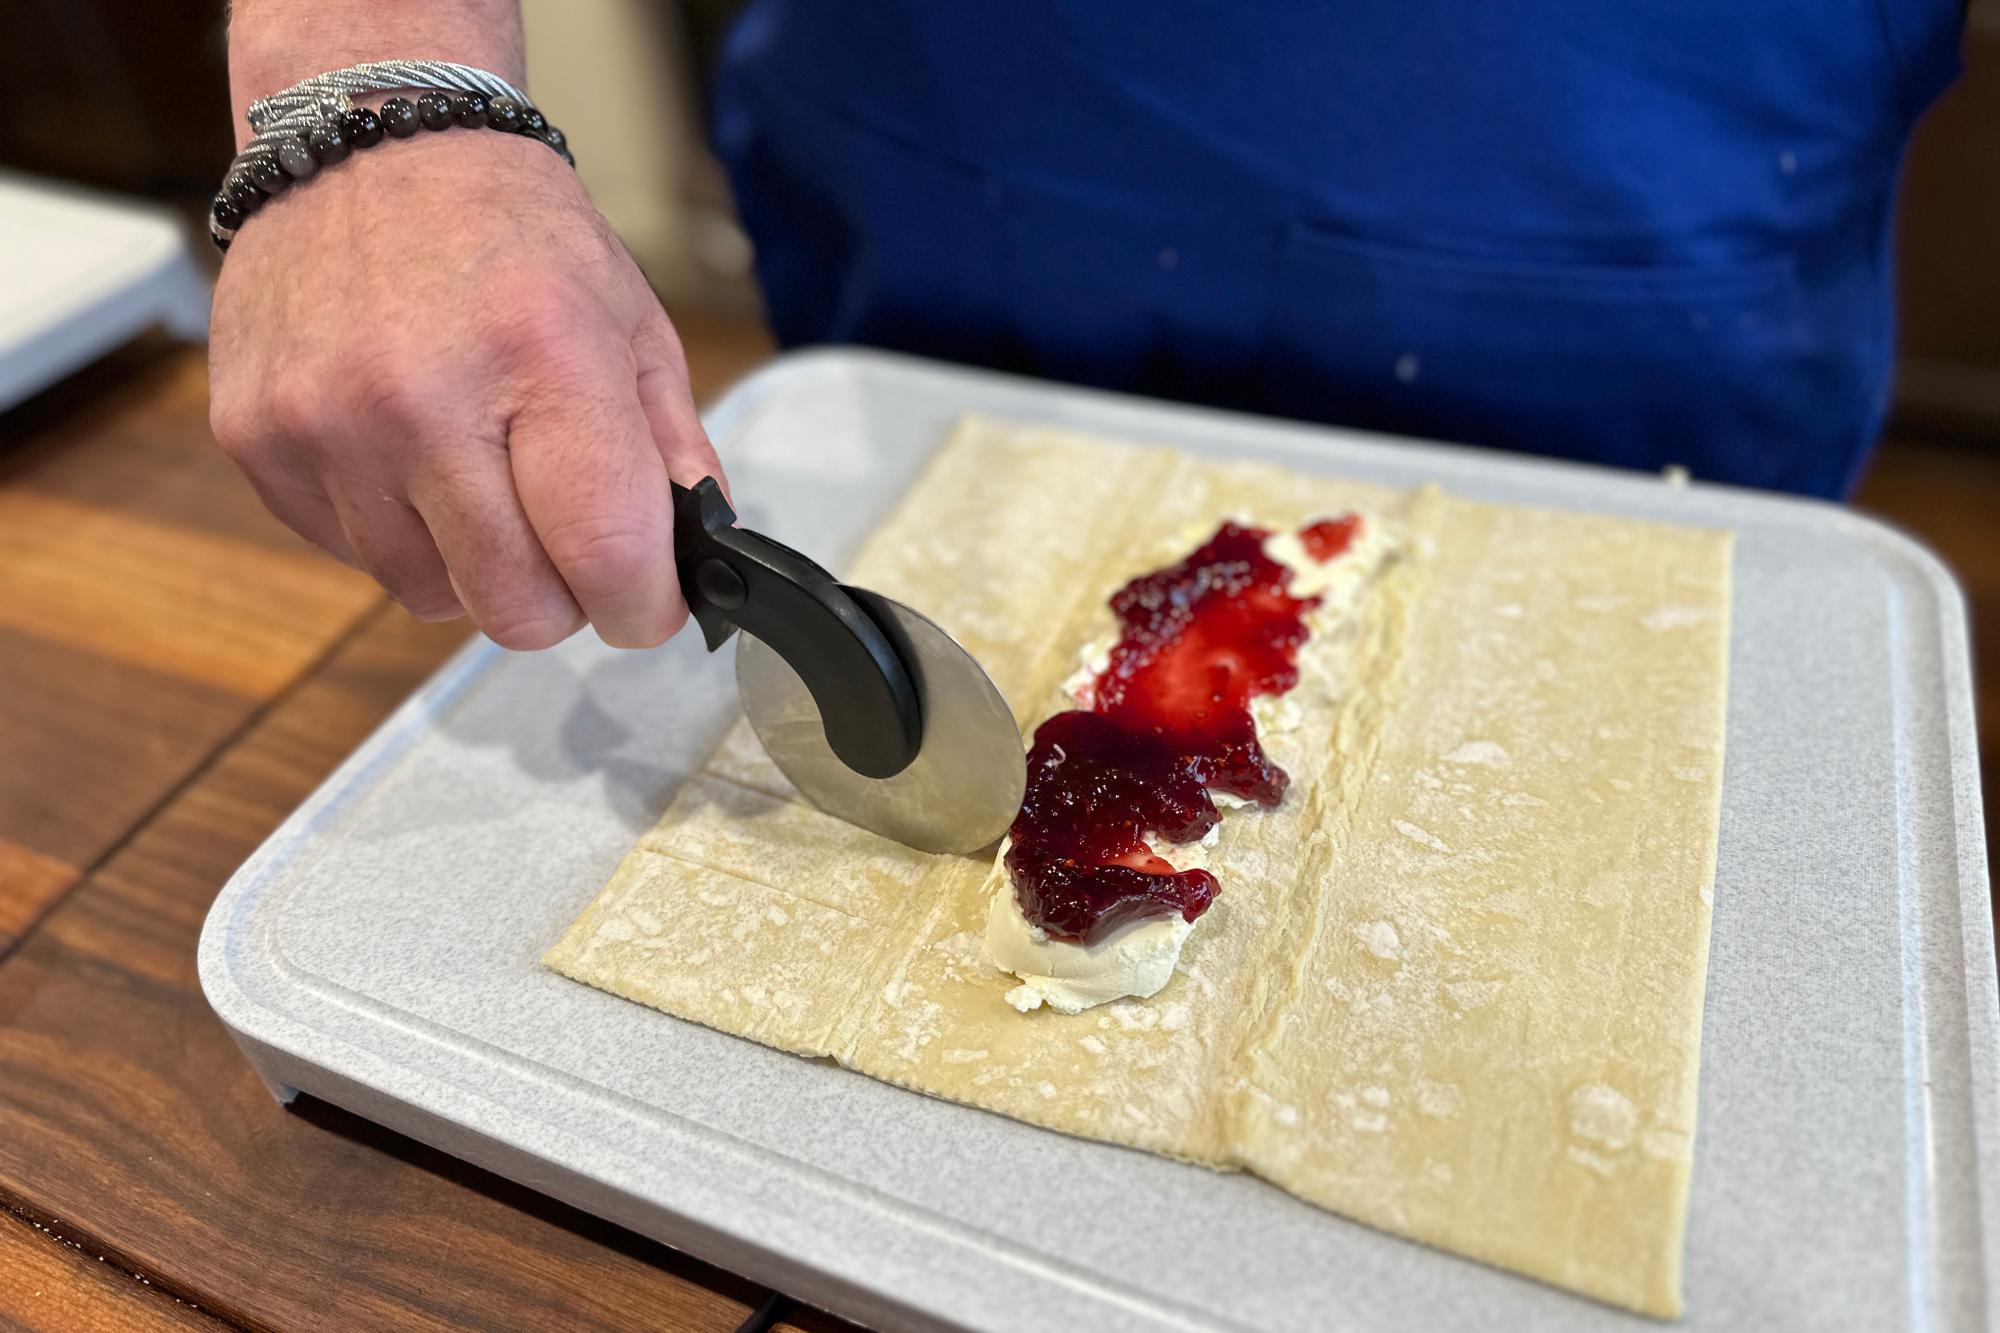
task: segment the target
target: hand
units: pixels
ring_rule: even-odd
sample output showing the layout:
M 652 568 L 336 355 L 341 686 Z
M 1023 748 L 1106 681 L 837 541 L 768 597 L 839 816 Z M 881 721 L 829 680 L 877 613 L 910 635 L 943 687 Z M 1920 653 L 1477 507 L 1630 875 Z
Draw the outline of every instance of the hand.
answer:
M 416 616 L 435 621 L 468 613 L 481 630 L 510 649 L 545 648 L 589 622 L 614 647 L 656 646 L 686 621 L 673 560 L 669 475 L 686 485 L 722 469 L 693 409 L 680 343 L 656 297 L 566 164 L 541 143 L 485 131 L 453 129 L 365 150 L 271 200 L 239 230 L 216 287 L 211 340 L 211 427 L 271 510 L 301 535 L 370 574 Z

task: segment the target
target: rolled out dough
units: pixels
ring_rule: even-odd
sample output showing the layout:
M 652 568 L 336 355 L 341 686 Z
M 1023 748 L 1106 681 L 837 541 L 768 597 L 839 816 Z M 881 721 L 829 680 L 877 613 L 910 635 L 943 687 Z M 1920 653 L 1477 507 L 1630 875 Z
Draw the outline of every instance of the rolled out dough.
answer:
M 576 979 L 716 1028 L 1048 1127 L 1260 1176 L 1308 1201 L 1396 1233 L 1653 1315 L 1677 1314 L 1722 764 L 1730 557 L 1728 534 L 1397 491 L 970 418 L 856 560 L 852 580 L 924 608 L 987 665 L 1027 730 L 1067 703 L 1058 692 L 1081 647 L 1113 628 L 1107 595 L 1131 576 L 1185 554 L 1184 532 L 1235 514 L 1274 528 L 1357 509 L 1396 525 L 1404 546 L 1345 628 L 1310 645 L 1298 694 L 1306 722 L 1274 752 L 1294 779 L 1282 808 L 1230 813 L 1207 860 L 1223 886 L 1164 991 L 1076 1015 L 1015 1013 L 981 943 L 991 858 L 920 855 L 805 806 L 740 724 L 545 959 Z

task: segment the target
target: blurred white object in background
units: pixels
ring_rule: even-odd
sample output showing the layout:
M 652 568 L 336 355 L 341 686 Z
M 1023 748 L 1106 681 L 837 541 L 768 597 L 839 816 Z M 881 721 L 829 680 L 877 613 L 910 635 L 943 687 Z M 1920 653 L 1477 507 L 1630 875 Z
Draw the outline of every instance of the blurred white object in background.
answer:
M 204 266 L 196 259 L 196 238 L 171 211 L 18 174 L 0 171 L 0 411 L 11 406 L 148 329 L 160 325 L 176 337 L 196 342 L 206 337 L 211 296 Z

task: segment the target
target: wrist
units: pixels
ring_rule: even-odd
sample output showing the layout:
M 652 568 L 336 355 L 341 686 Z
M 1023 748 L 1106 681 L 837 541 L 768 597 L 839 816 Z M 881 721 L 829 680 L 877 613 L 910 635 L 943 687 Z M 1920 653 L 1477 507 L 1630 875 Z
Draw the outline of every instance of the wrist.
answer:
M 413 57 L 453 61 L 484 69 L 519 86 L 525 77 L 518 0 L 433 0 L 396 9 L 393 23 L 384 23 L 385 8 L 372 0 L 238 0 L 229 33 L 229 65 L 232 103 L 239 149 L 251 137 L 244 117 L 250 102 L 325 71 L 373 61 Z
M 210 234 L 218 248 L 227 252 L 244 223 L 269 200 L 318 175 L 321 168 L 342 163 L 358 150 L 375 150 L 390 142 L 447 133 L 523 139 L 554 152 L 566 166 L 575 166 L 565 138 L 519 89 L 490 71 L 448 62 L 420 59 L 376 62 L 320 73 L 250 106 L 256 137 L 234 160 L 211 207 Z M 385 89 L 396 92 L 375 107 L 366 99 Z

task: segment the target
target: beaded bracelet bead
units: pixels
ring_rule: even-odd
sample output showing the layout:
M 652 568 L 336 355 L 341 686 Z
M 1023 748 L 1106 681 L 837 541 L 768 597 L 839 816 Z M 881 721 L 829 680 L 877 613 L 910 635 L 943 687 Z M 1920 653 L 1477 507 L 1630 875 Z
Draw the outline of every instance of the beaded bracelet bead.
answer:
M 275 151 L 255 157 L 238 156 L 211 207 L 210 235 L 219 250 L 227 252 L 237 230 L 272 196 L 312 177 L 322 168 L 344 161 L 354 150 L 371 148 L 390 138 L 407 140 L 422 131 L 439 132 L 454 128 L 483 128 L 533 139 L 548 146 L 573 168 L 575 161 L 564 135 L 535 108 L 509 96 L 489 97 L 477 92 L 448 93 L 435 89 L 421 92 L 414 101 L 399 96 L 388 98 L 378 111 L 357 107 L 331 111 L 309 129 L 290 134 L 276 143 Z

